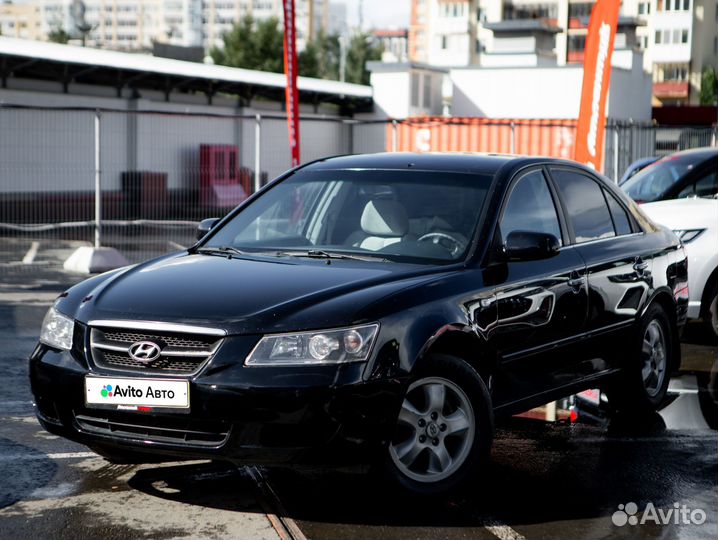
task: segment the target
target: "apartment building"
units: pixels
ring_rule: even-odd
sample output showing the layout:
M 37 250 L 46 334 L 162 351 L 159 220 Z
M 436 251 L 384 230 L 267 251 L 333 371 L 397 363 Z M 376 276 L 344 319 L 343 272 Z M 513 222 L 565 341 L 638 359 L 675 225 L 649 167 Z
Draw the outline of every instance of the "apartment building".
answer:
M 505 48 L 545 45 L 545 35 L 553 34 L 553 54 L 557 65 L 582 63 L 589 18 L 594 2 L 585 0 L 413 0 L 409 38 L 409 53 L 411 60 L 437 66 L 452 67 L 483 64 L 485 59 L 495 63 L 496 54 L 509 52 Z M 718 66 L 718 0 L 623 0 L 615 48 L 627 50 L 637 48 L 643 52 L 644 69 L 654 75 L 654 104 L 698 104 L 703 66 Z M 520 25 L 506 25 L 507 21 L 539 21 L 544 36 L 520 34 Z M 539 51 L 545 57 L 547 51 Z
M 0 29 L 4 35 L 34 39 L 46 39 L 52 30 L 63 29 L 77 39 L 84 35 L 87 46 L 120 50 L 149 50 L 155 41 L 184 46 L 202 46 L 207 50 L 222 43 L 222 35 L 231 29 L 234 23 L 249 14 L 260 21 L 274 16 L 283 21 L 283 8 L 281 0 L 28 0 L 22 4 L 0 4 Z M 327 30 L 329 22 L 329 0 L 296 0 L 297 43 L 300 50 L 322 29 Z
M 5 3 L 0 4 L 0 34 L 4 36 L 29 39 L 41 39 L 42 33 L 40 11 L 37 5 Z

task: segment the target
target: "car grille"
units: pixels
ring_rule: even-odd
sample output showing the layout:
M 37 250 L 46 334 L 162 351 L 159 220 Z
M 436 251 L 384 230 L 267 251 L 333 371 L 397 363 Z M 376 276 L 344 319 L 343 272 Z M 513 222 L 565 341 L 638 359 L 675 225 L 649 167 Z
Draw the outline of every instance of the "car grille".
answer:
M 208 446 L 215 447 L 220 446 L 227 440 L 230 430 L 229 424 L 221 422 L 204 423 L 199 427 L 196 422 L 179 419 L 160 419 L 153 417 L 141 417 L 135 416 L 126 418 L 119 415 L 114 417 L 75 413 L 75 420 L 79 429 L 84 432 L 120 438 L 192 446 Z
M 158 375 L 191 375 L 197 373 L 209 360 L 221 344 L 222 337 L 215 335 L 190 333 L 154 331 L 134 331 L 122 328 L 100 328 L 96 327 L 91 329 L 91 342 L 92 360 L 97 367 L 107 369 Z M 158 358 L 150 360 L 133 357 L 130 352 L 131 346 L 141 342 L 148 342 L 157 345 L 160 350 Z

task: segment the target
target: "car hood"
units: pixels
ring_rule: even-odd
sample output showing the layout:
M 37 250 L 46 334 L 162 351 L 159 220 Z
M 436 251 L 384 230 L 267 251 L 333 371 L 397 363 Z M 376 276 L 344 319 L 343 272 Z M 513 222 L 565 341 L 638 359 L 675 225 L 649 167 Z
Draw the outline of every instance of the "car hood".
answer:
M 443 272 L 441 268 L 393 263 L 340 260 L 312 260 L 308 259 L 228 257 L 185 253 L 153 261 L 111 274 L 105 280 L 93 280 L 89 286 L 77 285 L 78 291 L 71 290 L 58 309 L 66 312 L 73 311 L 76 319 L 85 323 L 95 320 L 136 320 L 208 325 L 225 329 L 230 333 L 248 333 L 275 332 L 347 325 L 362 321 L 360 313 L 362 308 L 392 293 Z
M 678 199 L 642 204 L 641 208 L 653 221 L 674 230 L 696 229 L 707 228 L 713 229 L 718 228 L 718 199 L 691 198 L 689 199 Z

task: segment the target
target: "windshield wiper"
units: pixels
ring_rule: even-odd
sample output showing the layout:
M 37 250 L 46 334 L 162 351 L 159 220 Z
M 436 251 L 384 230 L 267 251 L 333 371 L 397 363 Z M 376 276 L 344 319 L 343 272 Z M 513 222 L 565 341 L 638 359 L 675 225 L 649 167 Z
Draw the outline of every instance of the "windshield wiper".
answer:
M 243 256 L 248 254 L 234 247 L 230 246 L 223 246 L 213 247 L 209 246 L 207 247 L 202 247 L 196 250 L 196 253 L 205 254 L 215 254 L 226 255 L 229 259 L 233 255 L 238 255 Z
M 337 259 L 367 261 L 375 261 L 388 262 L 388 259 L 382 257 L 369 255 L 358 255 L 324 251 L 312 249 L 313 250 L 299 251 L 282 251 L 276 252 L 276 256 L 301 257 L 331 260 Z

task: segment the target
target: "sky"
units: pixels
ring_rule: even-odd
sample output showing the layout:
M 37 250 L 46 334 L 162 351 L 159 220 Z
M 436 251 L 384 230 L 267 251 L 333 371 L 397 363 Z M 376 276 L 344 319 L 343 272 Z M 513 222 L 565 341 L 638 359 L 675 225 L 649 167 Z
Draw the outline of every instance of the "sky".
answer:
M 365 27 L 407 27 L 409 23 L 411 0 L 363 0 L 364 22 Z M 358 24 L 358 7 L 361 0 L 343 0 L 347 7 L 348 24 L 351 26 Z

